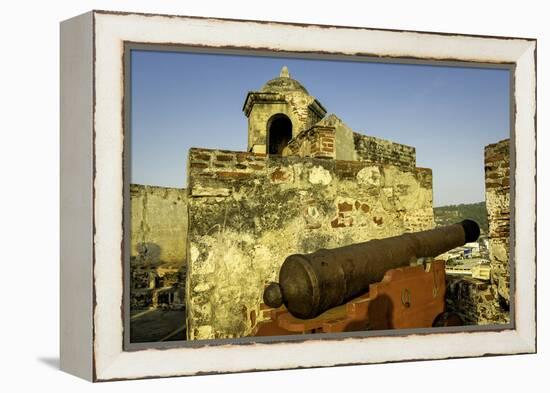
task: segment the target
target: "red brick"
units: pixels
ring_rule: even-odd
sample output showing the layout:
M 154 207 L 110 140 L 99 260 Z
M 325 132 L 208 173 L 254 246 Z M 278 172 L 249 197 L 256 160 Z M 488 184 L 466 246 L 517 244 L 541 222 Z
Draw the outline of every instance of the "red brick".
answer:
M 340 171 L 336 174 L 340 176 L 339 177 L 344 179 L 351 178 L 355 178 L 356 175 L 357 174 L 351 171 Z
M 237 161 L 238 162 L 240 163 L 244 161 L 248 158 L 248 153 L 237 153 L 236 157 Z
M 252 154 L 252 153 L 247 156 L 247 161 L 256 162 L 261 162 L 265 161 L 266 155 L 262 154 Z
M 194 153 L 196 154 L 192 154 L 192 159 L 196 159 L 205 161 L 209 161 L 211 156 L 209 154 L 201 153 Z
M 219 161 L 232 161 L 235 157 L 231 155 L 217 155 L 216 158 Z
M 345 224 L 343 222 L 339 222 L 339 220 L 340 219 L 336 218 L 335 219 L 331 221 L 331 225 L 334 229 L 335 228 L 345 227 Z
M 338 210 L 339 212 L 343 212 L 352 211 L 353 207 L 352 205 L 346 202 L 343 202 L 338 204 Z
M 217 172 L 217 177 L 219 178 L 238 179 L 242 179 L 251 177 L 251 173 L 241 172 Z
M 282 168 L 276 168 L 274 172 L 271 175 L 271 180 L 274 181 L 286 181 L 290 179 L 290 173 L 281 169 Z
M 491 179 L 497 179 L 501 177 L 502 177 L 502 175 L 498 173 L 494 172 L 488 174 L 487 173 L 486 178 Z
M 494 162 L 501 161 L 505 160 L 506 156 L 503 154 L 495 154 L 497 155 L 490 156 L 485 158 L 485 163 L 489 163 Z

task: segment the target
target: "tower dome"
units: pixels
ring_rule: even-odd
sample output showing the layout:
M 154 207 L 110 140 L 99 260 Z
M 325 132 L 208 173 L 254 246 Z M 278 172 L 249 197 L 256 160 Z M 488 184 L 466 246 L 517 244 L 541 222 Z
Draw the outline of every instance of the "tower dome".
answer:
M 248 150 L 259 153 L 270 154 L 281 154 L 291 140 L 304 130 L 309 128 L 325 116 L 326 110 L 316 98 L 311 96 L 301 83 L 291 77 L 287 67 L 283 66 L 278 77 L 270 80 L 258 91 L 249 91 L 242 109 L 248 120 Z
M 291 78 L 290 74 L 287 67 L 283 66 L 280 73 L 279 77 L 270 80 L 261 88 L 261 92 L 282 92 L 299 91 L 309 95 L 308 91 L 305 88 L 301 83 L 296 80 Z

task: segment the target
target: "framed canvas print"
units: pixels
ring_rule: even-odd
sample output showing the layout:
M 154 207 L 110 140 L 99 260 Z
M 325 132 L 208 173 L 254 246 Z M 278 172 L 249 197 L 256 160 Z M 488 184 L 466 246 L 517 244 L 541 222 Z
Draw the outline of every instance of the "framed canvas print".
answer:
M 93 11 L 61 23 L 61 369 L 89 380 L 97 381 L 479 356 L 536 352 L 536 166 L 536 40 L 348 27 Z

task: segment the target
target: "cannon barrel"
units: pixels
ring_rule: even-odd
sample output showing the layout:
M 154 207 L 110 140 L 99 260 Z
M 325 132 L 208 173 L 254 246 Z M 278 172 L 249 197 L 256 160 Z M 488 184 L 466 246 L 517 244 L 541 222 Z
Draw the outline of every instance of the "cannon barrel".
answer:
M 381 239 L 377 239 L 333 249 L 321 249 L 310 254 L 294 254 L 287 257 L 280 268 L 279 283 L 271 283 L 264 291 L 263 298 L 265 304 L 271 307 L 280 307 L 283 303 L 290 313 L 298 318 L 314 318 L 330 308 L 337 306 L 367 291 L 370 284 L 381 281 L 387 270 L 410 265 L 418 258 L 427 257 L 434 257 L 454 248 L 476 240 L 480 232 L 478 224 L 470 220 L 465 220 L 459 223 L 430 230 Z

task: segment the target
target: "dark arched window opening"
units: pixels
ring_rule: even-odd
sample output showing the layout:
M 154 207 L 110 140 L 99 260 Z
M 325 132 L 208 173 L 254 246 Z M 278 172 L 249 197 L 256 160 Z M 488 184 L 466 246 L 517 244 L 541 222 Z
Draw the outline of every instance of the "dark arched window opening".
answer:
M 283 150 L 288 144 L 288 143 L 292 138 L 292 123 L 287 116 L 282 114 L 278 114 L 273 117 L 268 124 L 268 154 L 274 154 L 281 155 Z

